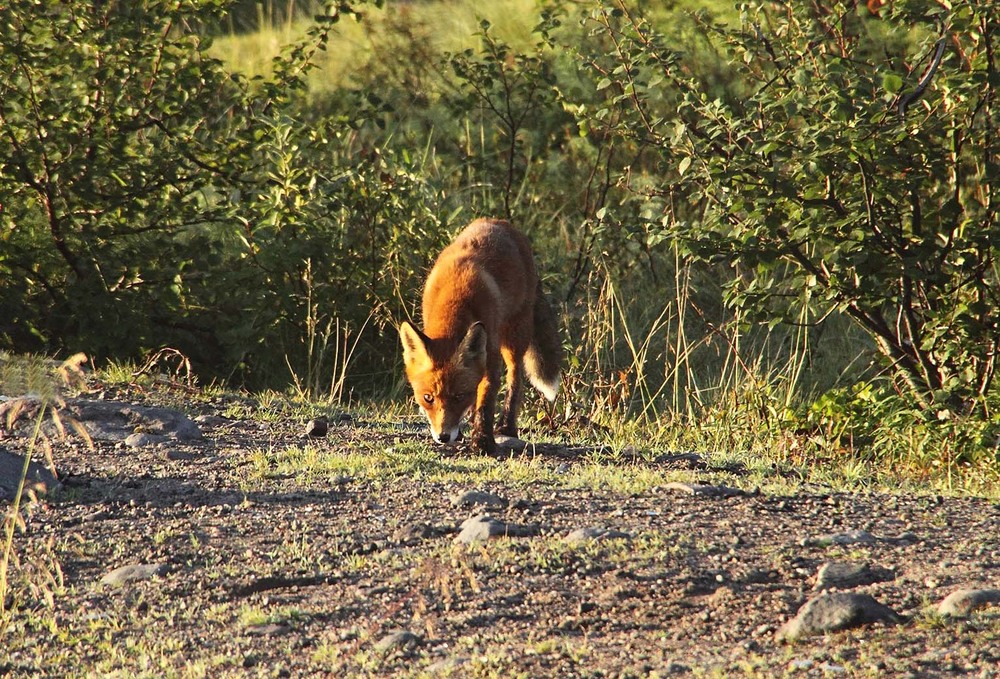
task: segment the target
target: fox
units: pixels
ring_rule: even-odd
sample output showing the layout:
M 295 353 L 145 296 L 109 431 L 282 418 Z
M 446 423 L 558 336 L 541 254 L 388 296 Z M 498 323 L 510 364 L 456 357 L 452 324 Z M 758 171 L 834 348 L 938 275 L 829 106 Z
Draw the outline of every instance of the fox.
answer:
M 447 445 L 462 440 L 461 426 L 471 413 L 471 444 L 481 453 L 496 455 L 494 428 L 502 365 L 506 368 L 507 392 L 497 433 L 517 438 L 517 421 L 526 379 L 551 403 L 556 399 L 561 379 L 562 350 L 555 314 L 543 293 L 529 239 L 505 220 L 482 218 L 469 223 L 438 256 L 427 277 L 422 297 L 423 331 L 404 321 L 399 325 L 405 371 L 415 399 L 428 420 L 433 440 Z

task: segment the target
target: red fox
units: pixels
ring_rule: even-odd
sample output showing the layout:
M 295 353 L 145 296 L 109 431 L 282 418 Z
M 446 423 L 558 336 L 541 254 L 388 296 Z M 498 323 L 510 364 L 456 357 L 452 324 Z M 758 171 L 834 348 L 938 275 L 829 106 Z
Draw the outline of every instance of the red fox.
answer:
M 543 295 L 528 239 L 504 220 L 478 219 L 470 224 L 439 255 L 427 279 L 423 296 L 423 333 L 404 320 L 399 329 L 406 373 L 416 400 L 428 418 L 433 439 L 441 444 L 459 441 L 462 421 L 472 412 L 472 446 L 487 454 L 495 454 L 494 417 L 501 375 L 501 357 L 506 366 L 508 390 L 498 433 L 516 438 L 517 420 L 526 374 L 532 385 L 550 401 L 555 400 L 560 380 L 561 345 L 552 309 Z

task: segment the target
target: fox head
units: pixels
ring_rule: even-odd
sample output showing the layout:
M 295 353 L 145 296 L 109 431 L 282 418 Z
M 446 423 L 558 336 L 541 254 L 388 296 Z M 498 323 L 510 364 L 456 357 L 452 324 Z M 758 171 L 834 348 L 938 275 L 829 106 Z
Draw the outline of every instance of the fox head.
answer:
M 462 421 L 476 405 L 479 387 L 486 373 L 487 332 L 481 322 L 473 323 L 459 343 L 442 339 L 431 339 L 405 321 L 399 327 L 406 373 L 413 390 L 415 399 L 427 417 L 434 440 L 440 443 L 449 443 L 459 440 Z

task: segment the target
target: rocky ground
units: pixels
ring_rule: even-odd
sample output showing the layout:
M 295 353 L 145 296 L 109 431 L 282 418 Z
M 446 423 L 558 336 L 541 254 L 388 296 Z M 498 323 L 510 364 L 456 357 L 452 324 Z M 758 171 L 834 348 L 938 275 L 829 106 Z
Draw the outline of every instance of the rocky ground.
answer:
M 765 492 L 738 468 L 694 455 L 601 458 L 598 451 L 554 445 L 529 447 L 489 461 L 445 449 L 425 452 L 417 465 L 398 458 L 426 448 L 423 427 L 369 423 L 359 412 L 312 425 L 297 416 L 242 415 L 229 398 L 173 400 L 165 410 L 133 390 L 74 400 L 64 412 L 87 428 L 93 447 L 74 434 L 52 445 L 62 487 L 32 506 L 16 541 L 0 659 L 3 676 L 457 676 L 503 677 L 732 676 L 1000 676 L 1000 506 L 988 499 L 839 492 L 786 481 Z M 9 456 L 26 452 L 31 428 L 31 407 L 0 439 Z M 634 491 L 609 490 L 598 474 L 641 474 L 665 480 Z

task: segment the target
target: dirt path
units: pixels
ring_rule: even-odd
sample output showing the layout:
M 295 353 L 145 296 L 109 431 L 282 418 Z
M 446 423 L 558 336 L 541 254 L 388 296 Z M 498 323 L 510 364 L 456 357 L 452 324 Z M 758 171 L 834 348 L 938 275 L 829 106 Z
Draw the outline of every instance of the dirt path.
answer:
M 93 451 L 76 441 L 58 443 L 53 452 L 65 487 L 34 508 L 17 543 L 19 566 L 13 570 L 15 612 L 0 653 L 0 674 L 15 676 L 471 676 L 492 677 L 741 676 L 1000 676 L 1000 605 L 986 605 L 959 619 L 937 614 L 937 603 L 954 590 L 1000 588 L 1000 508 L 990 500 L 829 492 L 792 486 L 787 493 L 756 493 L 747 478 L 687 455 L 650 462 L 598 460 L 552 446 L 491 461 L 428 453 L 412 466 L 406 458 L 426 434 L 418 428 L 335 421 L 324 438 L 305 439 L 305 422 L 294 418 L 271 422 L 223 417 L 231 402 L 189 405 L 203 438 L 179 436 L 142 415 L 116 415 L 128 436 L 96 436 Z M 784 642 L 776 636 L 804 603 L 826 590 L 868 595 L 899 618 Z M 710 488 L 663 484 L 624 494 L 578 480 L 599 471 L 658 474 L 741 491 L 712 494 Z M 454 542 L 463 521 L 484 512 L 516 536 L 465 545 Z M 11 452 L 25 451 L 23 427 L 0 441 Z M 566 541 L 575 530 L 598 527 L 611 532 L 586 535 Z M 149 566 L 149 571 L 111 572 L 128 565 Z M 100 584 L 106 577 L 124 579 L 123 584 Z

